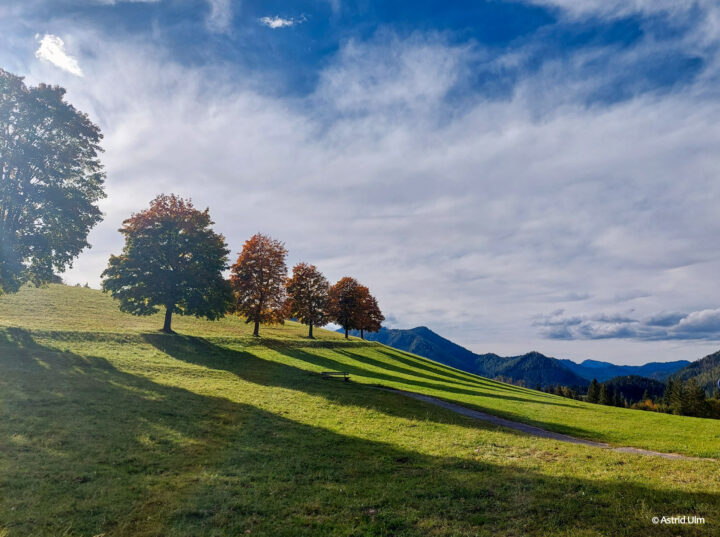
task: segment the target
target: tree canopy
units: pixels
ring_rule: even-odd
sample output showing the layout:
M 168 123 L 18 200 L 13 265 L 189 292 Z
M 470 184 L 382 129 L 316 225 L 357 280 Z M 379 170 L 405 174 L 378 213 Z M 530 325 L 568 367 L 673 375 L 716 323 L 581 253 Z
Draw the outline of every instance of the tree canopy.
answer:
M 349 330 L 358 329 L 358 311 L 362 294 L 361 287 L 357 280 L 351 277 L 344 277 L 330 288 L 329 293 L 330 304 L 329 308 L 331 319 L 341 326 L 345 332 L 345 337 L 348 338 Z
M 380 309 L 377 301 L 375 297 L 371 295 L 368 288 L 361 285 L 358 289 L 359 298 L 358 302 L 356 320 L 356 328 L 360 330 L 361 337 L 363 340 L 365 331 L 372 332 L 376 332 L 380 330 L 382 323 L 385 319 Z
M 102 134 L 89 118 L 64 100 L 65 90 L 61 87 L 41 84 L 36 87 L 27 87 L 21 78 L 0 69 L 0 292 L 14 292 L 26 281 L 41 284 L 51 281 L 54 272 L 63 272 L 88 244 L 86 235 L 103 217 L 96 203 L 105 196 L 103 187 L 105 176 L 99 158 Z
M 156 313 L 161 305 L 165 310 L 164 331 L 171 332 L 171 314 L 192 315 L 213 320 L 223 317 L 232 302 L 229 284 L 221 274 L 228 264 L 228 250 L 223 236 L 214 232 L 208 208 L 201 212 L 194 208 L 190 200 L 185 200 L 174 195 L 160 195 L 151 202 L 149 209 L 133 215 L 123 222 L 123 227 L 119 230 L 125 237 L 125 246 L 121 255 L 111 256 L 108 267 L 103 274 L 103 289 L 119 300 L 121 310 L 136 315 L 150 315 Z
M 326 323 L 329 318 L 328 310 L 329 302 L 329 283 L 320 271 L 313 265 L 305 263 L 299 263 L 293 269 L 293 275 L 287 280 L 286 288 L 288 296 L 287 311 L 288 316 L 297 318 L 301 322 L 309 327 L 308 337 L 313 339 L 313 326 L 320 326 Z
M 255 322 L 253 336 L 259 336 L 259 323 L 283 323 L 285 318 L 285 309 L 287 268 L 285 261 L 287 251 L 283 243 L 263 234 L 257 234 L 246 241 L 237 261 L 231 268 L 231 282 L 235 297 L 235 308 L 237 313 L 245 317 L 247 323 Z

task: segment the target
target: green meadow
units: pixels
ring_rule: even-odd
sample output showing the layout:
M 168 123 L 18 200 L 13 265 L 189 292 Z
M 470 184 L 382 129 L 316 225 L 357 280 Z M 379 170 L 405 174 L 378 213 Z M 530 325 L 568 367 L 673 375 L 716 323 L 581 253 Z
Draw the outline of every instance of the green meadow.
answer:
M 53 285 L 0 297 L 0 536 L 198 536 L 253 535 L 276 536 L 331 535 L 349 536 L 542 535 L 578 536 L 719 535 L 720 527 L 720 421 L 652 413 L 588 404 L 488 380 L 383 346 L 318 329 L 315 340 L 308 340 L 303 325 L 262 326 L 260 339 L 251 337 L 251 326 L 235 316 L 215 322 L 176 317 L 176 335 L 160 334 L 161 316 L 142 318 L 122 314 L 107 295 L 88 289 Z M 591 440 L 712 459 L 674 460 L 623 453 L 532 437 L 474 420 L 397 394 L 377 389 L 378 384 L 427 394 L 511 419 Z M 706 518 L 704 526 L 653 525 L 652 516 L 694 515 Z M 350 371 L 352 383 L 323 379 L 316 373 L 326 370 Z

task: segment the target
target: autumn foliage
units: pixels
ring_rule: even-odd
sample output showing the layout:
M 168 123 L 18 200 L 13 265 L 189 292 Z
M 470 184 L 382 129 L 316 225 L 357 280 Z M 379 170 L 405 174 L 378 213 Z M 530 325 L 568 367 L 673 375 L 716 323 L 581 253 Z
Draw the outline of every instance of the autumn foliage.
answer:
M 329 319 L 328 307 L 329 303 L 329 283 L 322 273 L 313 265 L 305 263 L 299 263 L 294 267 L 292 276 L 287 280 L 286 287 L 288 298 L 286 306 L 288 317 L 295 317 L 302 323 L 308 325 L 309 329 L 308 337 L 313 339 L 313 326 L 321 326 L 327 323 Z
M 349 330 L 359 330 L 362 338 L 366 331 L 378 331 L 384 319 L 377 302 L 368 289 L 350 277 L 343 278 L 332 287 L 315 265 L 300 263 L 293 267 L 292 275 L 288 278 L 286 263 L 287 251 L 283 243 L 263 234 L 257 234 L 247 240 L 236 262 L 231 268 L 230 280 L 226 281 L 221 274 L 227 267 L 228 250 L 223 236 L 213 232 L 208 210 L 202 211 L 195 210 L 191 202 L 172 195 L 161 195 L 154 200 L 148 210 L 133 215 L 124 222 L 120 232 L 125 235 L 126 243 L 121 256 L 111 256 L 108 267 L 103 274 L 103 289 L 120 301 L 120 310 L 137 315 L 150 315 L 165 307 L 164 331 L 171 332 L 172 313 L 217 319 L 230 311 L 244 317 L 247 323 L 254 323 L 253 336 L 259 336 L 260 323 L 283 323 L 286 318 L 293 317 L 309 327 L 308 337 L 313 339 L 313 328 L 332 321 L 342 325 L 347 338 Z
M 119 230 L 125 237 L 125 246 L 121 255 L 111 256 L 108 267 L 103 273 L 103 289 L 120 301 L 120 310 L 136 315 L 152 315 L 161 307 L 165 308 L 164 332 L 171 332 L 171 314 L 192 315 L 214 320 L 224 316 L 231 302 L 229 285 L 222 276 L 222 272 L 227 266 L 229 252 L 223 236 L 214 232 L 208 209 L 201 211 L 194 208 L 191 202 L 173 195 L 160 195 L 151 202 L 149 209 L 133 215 L 123 222 L 123 227 Z
M 380 330 L 381 325 L 385 318 L 382 314 L 375 297 L 370 294 L 368 288 L 364 286 L 360 286 L 359 292 L 360 296 L 357 313 L 357 324 L 356 329 L 360 330 L 361 338 L 364 338 L 364 332 L 376 332 Z
M 359 330 L 363 339 L 365 331 L 375 332 L 379 330 L 384 317 L 380 310 L 376 299 L 370 293 L 368 288 L 362 285 L 355 279 L 351 277 L 344 277 L 331 287 L 329 293 L 329 311 L 331 320 L 340 325 L 344 329 L 346 339 L 350 330 Z
M 231 270 L 231 283 L 235 296 L 235 311 L 246 318 L 246 323 L 255 322 L 253 336 L 259 336 L 259 323 L 283 323 L 285 318 L 285 286 L 287 274 L 285 259 L 287 251 L 283 243 L 263 234 L 256 234 L 246 242 L 240 255 Z

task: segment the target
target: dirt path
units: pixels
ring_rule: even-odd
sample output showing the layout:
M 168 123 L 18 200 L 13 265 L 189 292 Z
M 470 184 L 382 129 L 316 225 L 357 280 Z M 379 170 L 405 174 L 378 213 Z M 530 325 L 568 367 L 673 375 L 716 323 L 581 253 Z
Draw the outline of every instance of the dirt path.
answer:
M 535 436 L 571 443 L 599 448 L 608 449 L 612 451 L 681 460 L 692 460 L 715 461 L 717 459 L 695 457 L 672 453 L 659 452 L 630 447 L 615 447 L 608 444 L 574 437 L 550 431 L 534 426 L 510 420 L 465 407 L 430 396 L 407 391 L 383 387 L 382 389 L 400 394 L 444 408 L 468 417 L 480 420 Z

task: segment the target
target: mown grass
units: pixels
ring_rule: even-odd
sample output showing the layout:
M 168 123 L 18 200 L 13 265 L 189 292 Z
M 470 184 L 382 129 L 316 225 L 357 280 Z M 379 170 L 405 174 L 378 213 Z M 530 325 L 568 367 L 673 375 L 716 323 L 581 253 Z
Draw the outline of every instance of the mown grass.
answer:
M 653 428 L 642 421 L 656 415 L 589 405 L 481 379 L 392 349 L 321 331 L 317 342 L 304 339 L 304 326 L 263 327 L 261 340 L 251 338 L 249 327 L 236 317 L 214 323 L 178 318 L 176 337 L 157 333 L 159 318 L 134 318 L 120 314 L 108 297 L 91 290 L 53 286 L 0 299 L 0 535 L 141 535 L 146 536 L 295 535 L 718 535 L 720 504 L 720 474 L 717 461 L 676 461 L 618 453 L 535 438 L 480 423 L 396 394 L 376 390 L 366 384 L 385 384 L 438 396 L 547 427 L 603 440 L 631 439 L 630 445 L 718 457 L 717 422 L 663 415 Z M 652 516 L 694 514 L 708 519 L 703 527 L 653 526 Z M 354 383 L 323 381 L 315 372 L 326 369 L 350 369 Z

